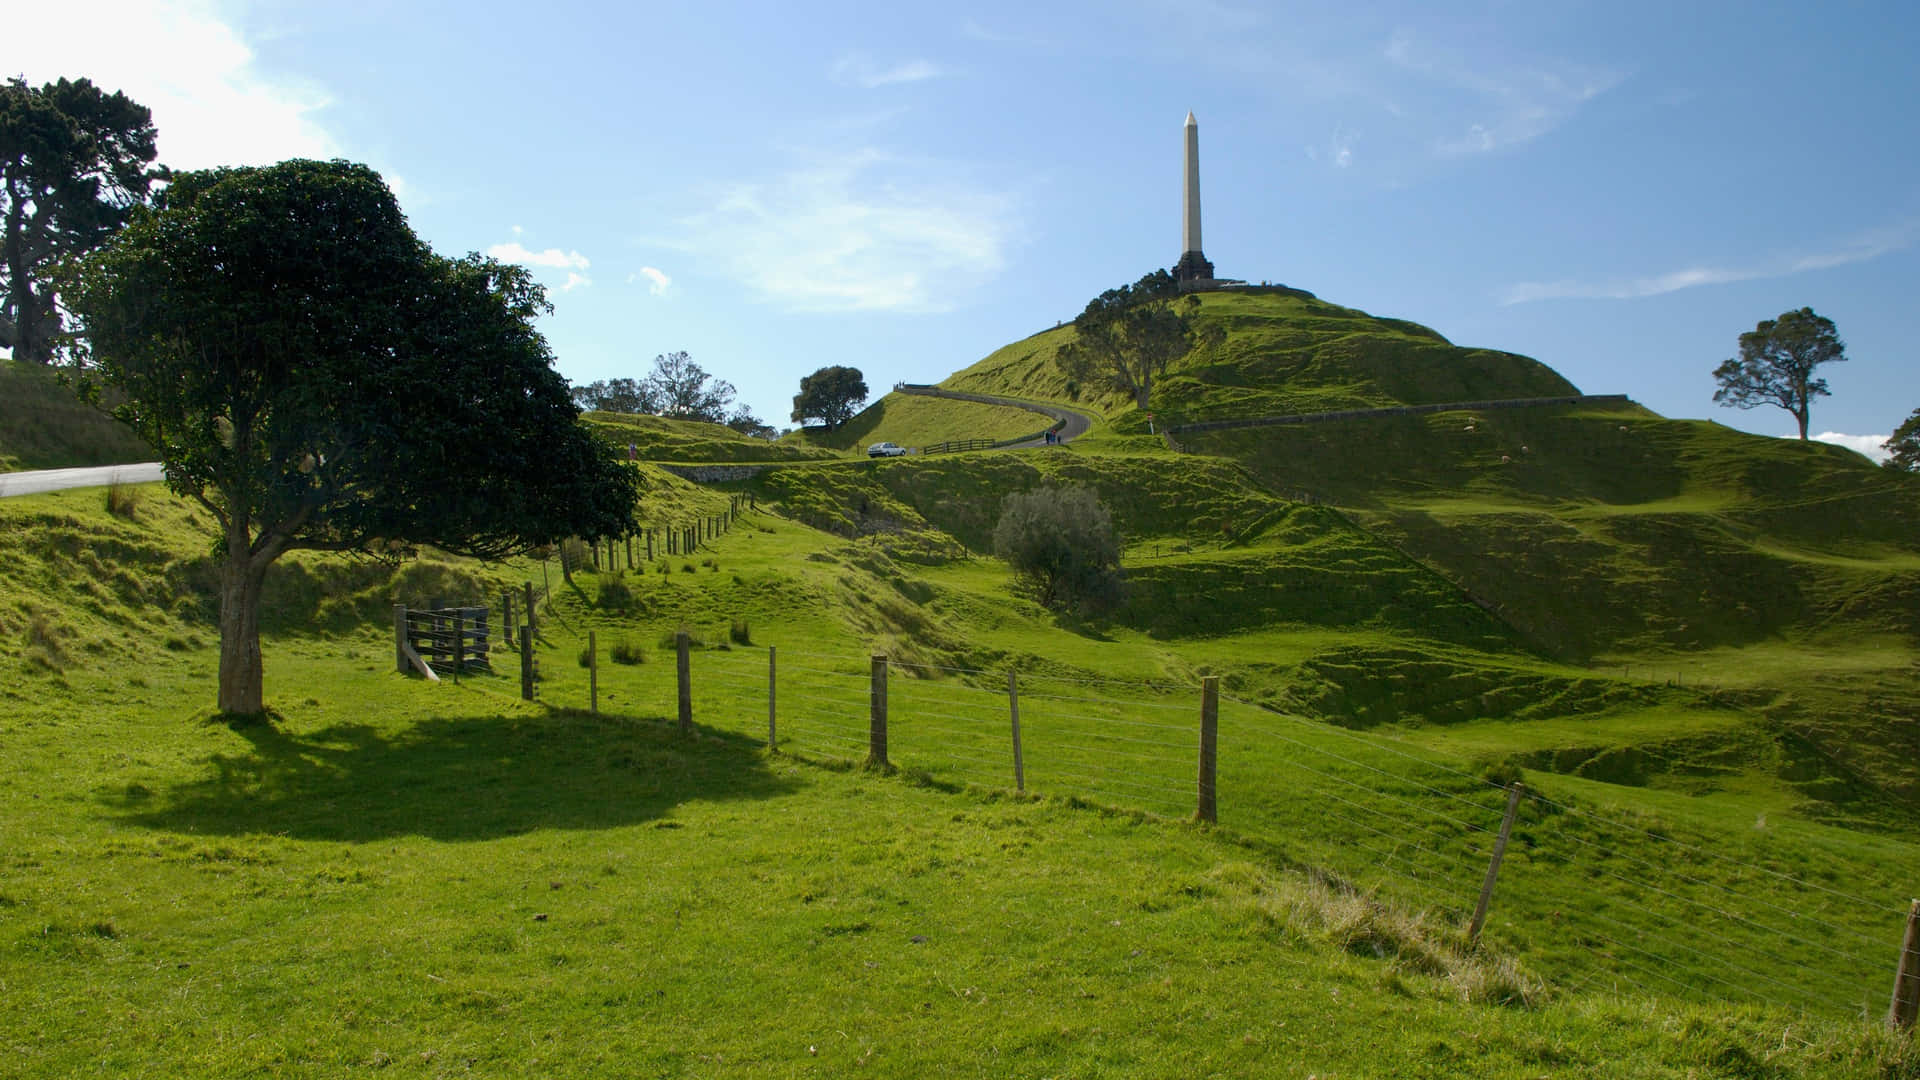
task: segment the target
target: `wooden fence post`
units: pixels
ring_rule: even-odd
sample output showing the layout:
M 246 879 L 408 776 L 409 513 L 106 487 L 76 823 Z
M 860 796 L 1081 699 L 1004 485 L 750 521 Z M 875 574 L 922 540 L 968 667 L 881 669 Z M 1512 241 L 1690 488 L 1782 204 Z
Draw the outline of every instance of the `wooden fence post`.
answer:
M 1915 899 L 1910 906 L 1887 1021 L 1888 1027 L 1895 1030 L 1909 1030 L 1914 1026 L 1916 1015 L 1920 1010 L 1920 899 Z
M 531 622 L 531 612 L 529 609 L 529 622 L 521 627 L 521 669 L 522 699 L 530 702 L 535 699 L 534 673 L 534 628 Z
M 654 561 L 654 550 L 653 529 L 649 528 L 645 530 L 646 544 L 646 554 L 647 562 L 650 563 Z
M 597 715 L 597 640 L 595 631 L 589 629 L 587 646 L 588 652 L 589 686 L 590 696 L 590 712 Z
M 1492 853 L 1489 866 L 1468 930 L 1469 946 L 1474 946 L 1481 931 L 1497 878 L 1499 869 L 1510 835 L 1522 791 L 1522 785 L 1516 782 L 1509 786 L 1507 805 Z
M 882 654 L 874 654 L 871 658 L 869 754 L 865 764 L 867 768 L 885 771 L 889 769 L 887 737 L 887 657 Z
M 407 639 L 407 608 L 403 605 L 394 605 L 395 630 L 396 670 L 401 673 L 408 673 L 411 669 L 406 653 Z
M 526 620 L 522 633 L 537 632 L 538 621 L 535 611 L 534 594 L 533 587 L 530 581 L 524 584 L 524 601 Z M 532 640 L 528 637 L 527 642 Z
M 513 629 L 516 624 L 513 615 L 513 597 L 510 589 L 503 589 L 502 598 L 502 631 L 505 644 L 509 649 L 514 647 Z
M 1008 693 L 1011 724 L 1014 775 L 1017 791 L 1024 792 L 1024 779 L 1023 754 L 1016 672 L 1010 669 L 1008 673 Z
M 776 711 L 776 698 L 777 648 L 769 645 L 768 655 L 768 750 L 777 750 Z
M 676 667 L 678 690 L 678 723 L 682 734 L 691 734 L 692 720 L 691 681 L 690 672 L 690 634 L 684 629 L 676 632 Z
M 1198 776 L 1198 796 L 1196 814 L 1197 821 L 1217 822 L 1216 790 L 1217 757 L 1218 676 L 1203 677 Z

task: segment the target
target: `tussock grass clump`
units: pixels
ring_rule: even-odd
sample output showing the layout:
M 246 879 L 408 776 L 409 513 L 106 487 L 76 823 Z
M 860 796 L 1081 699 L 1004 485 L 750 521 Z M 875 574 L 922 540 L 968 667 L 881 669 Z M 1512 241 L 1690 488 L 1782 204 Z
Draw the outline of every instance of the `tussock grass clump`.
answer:
M 140 493 L 134 486 L 115 480 L 105 490 L 105 509 L 109 515 L 129 521 L 137 521 L 137 510 L 140 500 Z
M 602 576 L 598 592 L 598 606 L 604 609 L 623 610 L 633 607 L 636 597 L 632 589 L 627 583 L 624 571 L 616 570 Z
M 1228 866 L 1215 871 L 1213 878 L 1228 894 L 1239 893 L 1263 921 L 1304 939 L 1325 943 L 1349 953 L 1389 961 L 1397 970 L 1432 977 L 1437 987 L 1465 1002 L 1531 1009 L 1546 1002 L 1547 986 L 1512 958 L 1469 946 L 1463 930 L 1425 910 L 1412 910 L 1323 877 L 1281 878 L 1253 866 Z
M 736 619 L 731 622 L 728 636 L 733 643 L 741 645 L 752 645 L 751 628 L 748 619 Z
M 642 645 L 638 640 L 630 636 L 624 636 L 609 647 L 609 657 L 616 663 L 632 666 L 645 663 L 646 655 Z

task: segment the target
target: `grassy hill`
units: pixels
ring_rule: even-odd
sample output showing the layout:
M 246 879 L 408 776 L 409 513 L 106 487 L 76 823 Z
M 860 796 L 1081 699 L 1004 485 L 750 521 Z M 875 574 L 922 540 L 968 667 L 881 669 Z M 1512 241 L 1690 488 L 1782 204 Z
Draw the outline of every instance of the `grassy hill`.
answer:
M 267 689 L 278 723 L 241 732 L 206 723 L 215 655 L 206 514 L 151 487 L 109 505 L 99 490 L 0 501 L 0 811 L 22 837 L 0 861 L 0 953 L 23 960 L 1 1035 L 28 1076 L 126 1071 L 439 1072 L 916 1075 L 967 1065 L 989 1075 L 1920 1076 L 1912 1041 L 1879 1033 L 1920 820 L 1920 490 L 1840 449 L 1759 438 L 1626 405 L 1489 410 L 1195 433 L 1171 451 L 1126 401 L 1080 397 L 1103 418 L 1090 437 L 1049 449 L 868 461 L 849 448 L 1031 430 L 1028 411 L 891 394 L 821 448 L 655 418 L 589 417 L 643 457 L 642 527 L 690 523 L 751 492 L 759 507 L 697 552 L 563 578 L 552 563 L 476 564 L 428 554 L 400 566 L 294 556 L 268 574 Z M 1224 339 L 1162 380 L 1152 407 L 1160 420 L 1570 393 L 1546 366 L 1297 294 L 1206 295 Z M 1125 538 L 1126 601 L 1104 619 L 1071 618 L 1038 607 L 991 554 L 991 531 L 1007 493 L 1071 484 L 1096 491 Z M 391 604 L 488 599 L 527 580 L 544 587 L 537 704 L 519 702 L 511 652 L 489 674 L 431 685 L 392 672 Z M 1012 344 L 946 382 L 959 389 L 1070 403 L 1051 355 L 1070 327 Z M 1220 680 L 1220 826 L 1192 826 L 1199 680 Z M 1527 783 L 1485 938 L 1472 950 L 1464 935 L 1510 780 Z M 872 654 L 890 658 L 894 775 L 863 771 Z M 673 731 L 674 632 L 693 634 L 694 738 Z M 748 462 L 763 467 L 722 485 L 692 485 L 655 462 Z M 1018 687 L 1027 793 L 1012 793 L 1009 679 Z M 777 666 L 779 751 L 766 749 L 768 672 Z M 599 642 L 598 715 L 588 715 L 588 633 Z
M 1258 664 L 1341 641 L 1413 641 L 1391 626 L 1163 638 L 1120 626 L 1086 637 L 1018 599 L 990 561 L 917 548 L 905 533 L 839 538 L 773 512 L 749 515 L 701 554 L 632 573 L 577 573 L 543 611 L 541 704 L 517 702 L 510 672 L 432 685 L 392 673 L 386 603 L 543 577 L 537 563 L 489 568 L 431 557 L 402 567 L 298 559 L 271 574 L 279 616 L 266 644 L 274 726 L 236 730 L 205 722 L 215 655 L 206 621 L 201 512 L 144 488 L 129 517 L 108 514 L 97 490 L 0 502 L 11 608 L 0 612 L 7 778 L 0 801 L 16 837 L 0 867 L 0 950 L 17 960 L 3 1032 L 21 1076 L 164 1071 L 607 1072 L 923 1075 L 965 1062 L 1018 1072 L 1159 1076 L 1171 1071 L 1467 1076 L 1920 1075 L 1914 1048 L 1850 1017 L 1883 990 L 1884 972 L 1835 965 L 1796 936 L 1743 941 L 1736 923 L 1676 941 L 1691 904 L 1739 905 L 1749 922 L 1777 926 L 1788 895 L 1800 920 L 1891 944 L 1897 926 L 1845 898 L 1898 894 L 1910 843 L 1801 821 L 1759 789 L 1720 799 L 1539 774 L 1485 946 L 1466 951 L 1459 930 L 1475 881 L 1450 863 L 1483 858 L 1486 833 L 1449 822 L 1497 815 L 1499 792 L 1467 773 L 1467 743 L 1519 725 L 1551 747 L 1548 668 L 1509 660 L 1540 713 L 1433 730 L 1440 752 L 1231 703 L 1223 716 L 1222 828 L 1179 824 L 1191 778 L 1188 679 L 1212 669 L 1249 701 Z M 895 778 L 838 767 L 863 727 L 865 653 L 876 646 L 897 658 Z M 1030 797 L 978 769 L 1006 719 L 957 658 L 995 678 L 1008 664 L 1024 672 Z M 674 733 L 665 633 L 684 624 L 707 644 L 695 654 L 697 738 Z M 601 716 L 588 716 L 579 652 L 587 631 L 635 643 L 644 663 L 600 668 Z M 769 642 L 781 647 L 783 752 L 764 749 L 765 699 L 753 689 Z M 1651 863 L 1675 864 L 1645 930 L 1581 929 L 1584 912 L 1628 921 Z M 1608 678 L 1631 709 L 1685 715 L 1684 699 Z M 920 462 L 780 469 L 785 477 L 907 473 Z M 697 512 L 707 492 L 660 487 L 654 513 Z M 1398 820 L 1403 848 L 1380 861 L 1377 837 L 1350 828 Z M 1129 756 L 1108 766 L 1087 744 L 1105 731 Z M 1416 650 L 1424 662 L 1478 653 L 1438 644 Z M 1788 894 L 1757 890 L 1753 875 L 1780 875 Z M 1750 825 L 1756 804 L 1781 812 L 1763 831 Z
M 123 464 L 153 460 L 152 451 L 108 415 L 78 401 L 72 390 L 60 383 L 54 373 L 40 367 L 0 359 L 0 471 Z

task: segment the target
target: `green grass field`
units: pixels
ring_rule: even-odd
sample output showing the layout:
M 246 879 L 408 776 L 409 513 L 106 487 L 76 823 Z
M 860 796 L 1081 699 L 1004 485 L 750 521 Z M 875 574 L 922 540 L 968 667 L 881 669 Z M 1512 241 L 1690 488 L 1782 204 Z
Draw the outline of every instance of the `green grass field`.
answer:
M 212 721 L 215 575 L 206 512 L 153 486 L 0 500 L 0 980 L 10 1005 L 0 1038 L 20 1076 L 338 1074 L 763 1075 L 1920 1077 L 1920 1051 L 1879 1027 L 1919 850 L 1909 838 L 1920 811 L 1920 491 L 1849 454 L 1616 407 L 1497 410 L 1210 433 L 1171 453 L 1130 403 L 1066 384 L 1051 359 L 1066 326 L 1007 346 L 946 385 L 1093 409 L 1096 430 L 1063 448 L 867 461 L 865 443 L 1022 434 L 1044 422 L 1028 411 L 892 394 L 822 447 L 646 416 L 587 418 L 642 456 L 640 527 L 681 528 L 750 493 L 760 506 L 694 552 L 564 575 L 555 560 L 484 565 L 428 553 L 402 564 L 292 555 L 267 576 L 267 695 L 276 720 L 236 730 Z M 1160 420 L 1569 392 L 1546 366 L 1302 296 L 1211 294 L 1203 302 L 1225 339 L 1171 370 L 1154 399 Z M 1065 616 L 1036 605 L 990 551 L 1003 497 L 1052 485 L 1092 488 L 1125 540 L 1126 600 L 1102 617 Z M 492 601 L 529 581 L 543 590 L 537 703 L 518 700 L 518 655 L 496 648 L 494 671 L 434 684 L 393 671 L 392 606 Z M 1201 680 L 1220 681 L 1218 826 L 1193 825 Z M 1527 789 L 1479 948 L 1464 933 L 1512 780 Z M 887 656 L 891 772 L 865 771 L 872 655 Z M 92 451 L 9 420 L 0 455 L 54 465 Z M 692 635 L 694 733 L 675 727 L 674 634 Z M 658 463 L 751 463 L 765 468 L 728 484 L 694 485 Z M 1009 678 L 1019 692 L 1025 793 L 1015 794 Z M 766 747 L 771 668 L 779 750 Z

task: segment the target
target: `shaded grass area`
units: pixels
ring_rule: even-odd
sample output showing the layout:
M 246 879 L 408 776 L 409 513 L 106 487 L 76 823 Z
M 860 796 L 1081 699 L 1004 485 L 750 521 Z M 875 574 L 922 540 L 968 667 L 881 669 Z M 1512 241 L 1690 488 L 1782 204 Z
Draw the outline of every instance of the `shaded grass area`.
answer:
M 121 464 L 153 460 L 153 451 L 107 414 L 81 402 L 71 389 L 61 384 L 52 369 L 0 359 L 0 471 L 9 471 Z
M 776 441 L 745 436 L 723 425 L 665 417 L 609 412 L 589 412 L 582 418 L 607 440 L 620 448 L 632 446 L 639 460 L 684 463 L 766 462 L 830 458 L 839 456 L 789 441 Z

